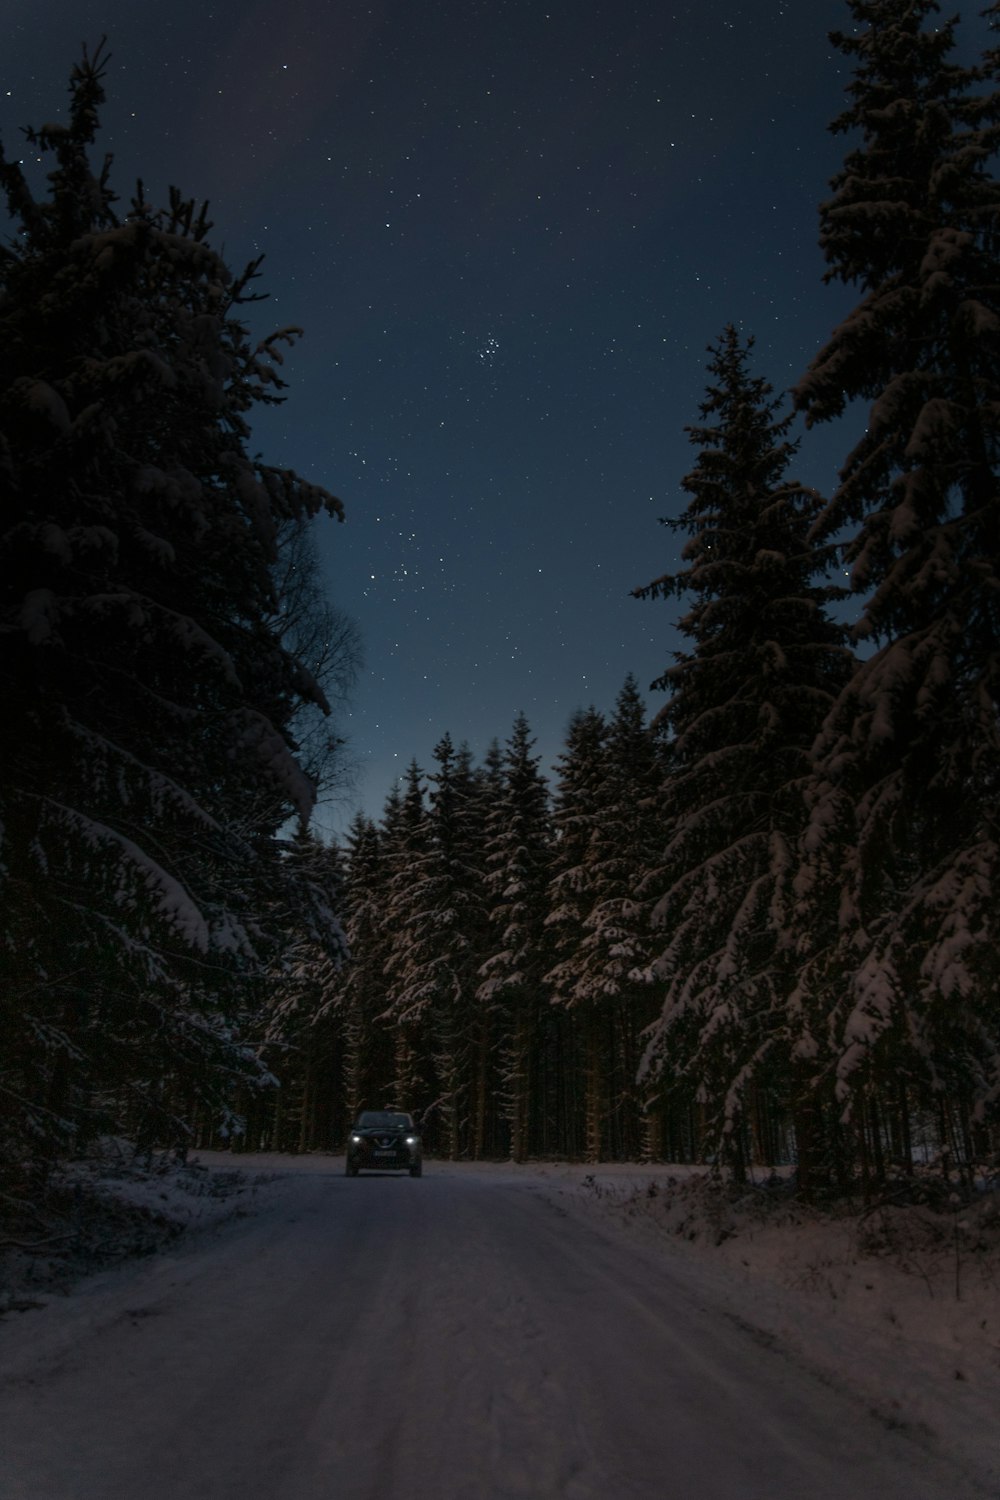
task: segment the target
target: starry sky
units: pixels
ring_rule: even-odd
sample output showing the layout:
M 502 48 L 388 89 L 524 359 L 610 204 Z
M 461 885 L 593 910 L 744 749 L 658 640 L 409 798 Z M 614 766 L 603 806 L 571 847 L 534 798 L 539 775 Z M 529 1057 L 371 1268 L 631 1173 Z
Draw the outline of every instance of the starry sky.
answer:
M 317 538 L 332 603 L 355 619 L 364 641 L 365 669 L 342 725 L 350 743 L 354 781 L 320 823 L 337 830 L 358 806 L 377 816 L 390 785 L 413 756 L 425 767 L 445 730 L 479 755 L 525 711 L 547 765 L 558 754 L 570 713 L 591 703 L 609 711 L 628 671 L 646 688 L 678 648 L 676 603 L 635 601 L 629 591 L 677 564 L 677 542 L 656 520 L 684 508 L 679 482 L 695 456 L 685 433 L 704 391 L 706 349 L 730 320 L 756 339 L 756 370 L 780 390 L 793 383 L 856 298 L 844 287 L 823 285 L 816 212 L 846 147 L 826 127 L 842 107 L 848 71 L 826 34 L 850 21 L 844 0 L 204 0 L 141 5 L 132 0 L 4 0 L 0 133 L 11 151 L 20 125 L 58 119 L 80 45 L 108 35 L 111 54 L 101 147 L 115 153 L 113 181 L 124 199 L 140 174 L 154 200 L 172 183 L 211 204 L 215 243 L 235 268 L 263 251 L 266 301 L 247 314 L 256 330 L 301 324 L 306 334 L 286 360 L 287 403 L 256 418 L 252 448 L 338 493 L 348 520 L 319 524 Z M 846 449 L 843 432 L 805 434 L 795 474 L 828 493 Z

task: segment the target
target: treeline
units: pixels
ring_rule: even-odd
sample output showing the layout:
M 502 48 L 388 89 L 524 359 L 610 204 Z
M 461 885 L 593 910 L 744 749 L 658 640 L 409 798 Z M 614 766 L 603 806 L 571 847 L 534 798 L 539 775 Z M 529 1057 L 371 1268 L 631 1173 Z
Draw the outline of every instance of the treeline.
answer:
M 429 1149 L 453 1157 L 556 1155 L 634 1158 L 651 1147 L 644 1089 L 637 1083 L 642 1029 L 660 1002 L 642 970 L 653 951 L 640 934 L 634 892 L 655 847 L 655 817 L 648 801 L 659 779 L 659 758 L 635 683 L 627 681 L 610 722 L 593 708 L 573 718 L 555 795 L 551 797 L 523 715 L 504 748 L 494 745 L 480 767 L 446 735 L 435 749 L 435 765 L 426 778 L 415 764 L 389 796 L 382 821 L 356 817 L 337 862 L 350 959 L 345 967 L 290 973 L 265 1056 L 282 1083 L 281 1104 L 266 1100 L 250 1117 L 249 1144 L 289 1147 L 338 1144 L 354 1110 L 393 1102 L 423 1117 Z
M 929 1152 L 965 1166 L 996 1158 L 1000 1060 L 1000 182 L 1000 53 L 989 47 L 975 66 L 955 62 L 956 21 L 941 21 L 934 0 L 850 0 L 853 29 L 832 39 L 854 68 L 845 111 L 832 125 L 850 144 L 820 215 L 828 278 L 857 288 L 859 300 L 792 391 L 790 412 L 750 365 L 750 341 L 728 326 L 712 349 L 683 512 L 665 523 L 684 537 L 680 566 L 635 592 L 685 602 L 679 627 L 687 643 L 654 686 L 668 695 L 650 736 L 637 726 L 632 685 L 607 726 L 592 709 L 573 721 L 551 806 L 520 722 L 504 756 L 475 771 L 443 741 L 425 809 L 416 769 L 379 828 L 356 826 L 346 851 L 345 886 L 352 961 L 334 986 L 346 1059 L 340 1087 L 344 1106 L 391 1098 L 431 1112 L 437 1149 L 453 1153 L 709 1156 L 742 1172 L 750 1159 L 773 1163 L 794 1151 L 803 1187 L 877 1179 Z M 859 412 L 869 413 L 829 499 L 792 479 L 794 417 L 810 426 Z M 833 582 L 847 573 L 856 620 L 848 631 L 836 623 L 850 608 Z

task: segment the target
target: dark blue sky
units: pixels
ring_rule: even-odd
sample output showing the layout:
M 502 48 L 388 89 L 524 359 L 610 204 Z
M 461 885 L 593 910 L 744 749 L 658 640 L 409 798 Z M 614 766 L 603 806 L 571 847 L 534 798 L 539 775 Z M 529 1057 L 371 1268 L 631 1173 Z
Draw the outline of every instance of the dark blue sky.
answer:
M 683 508 L 679 482 L 694 458 L 684 432 L 703 396 L 705 349 L 730 319 L 757 338 L 757 369 L 781 389 L 795 380 L 854 297 L 823 282 L 816 209 L 845 148 L 826 128 L 841 107 L 847 74 L 826 33 L 849 19 L 843 0 L 701 0 L 696 4 L 626 0 L 371 0 L 205 0 L 147 7 L 130 0 L 8 0 L 0 81 L 0 130 L 9 149 L 20 124 L 57 118 L 80 43 L 108 34 L 112 53 L 102 145 L 115 153 L 114 181 L 124 197 L 140 173 L 154 199 L 171 183 L 211 203 L 215 239 L 235 266 L 264 250 L 267 302 L 252 313 L 259 329 L 300 323 L 306 335 L 287 361 L 288 403 L 256 421 L 254 447 L 341 495 L 348 522 L 320 526 L 319 540 L 332 601 L 358 620 L 368 663 L 345 726 L 358 767 L 356 791 L 326 821 L 336 827 L 357 804 L 377 813 L 392 780 L 414 755 L 424 766 L 445 729 L 480 753 L 525 710 L 547 761 L 558 751 L 570 712 L 589 703 L 609 709 L 629 670 L 645 685 L 669 662 L 677 605 L 634 601 L 629 590 L 676 564 L 675 542 L 656 519 Z M 829 430 L 804 436 L 798 475 L 828 491 L 847 438 Z

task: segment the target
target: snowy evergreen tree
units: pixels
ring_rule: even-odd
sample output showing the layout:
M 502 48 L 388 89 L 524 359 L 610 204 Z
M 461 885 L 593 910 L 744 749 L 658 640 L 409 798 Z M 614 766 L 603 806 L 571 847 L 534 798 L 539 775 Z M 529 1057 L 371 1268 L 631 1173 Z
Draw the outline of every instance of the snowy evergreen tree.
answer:
M 385 833 L 370 819 L 359 813 L 352 822 L 346 837 L 345 886 L 345 925 L 349 959 L 342 977 L 343 995 L 345 1126 L 350 1124 L 361 1108 L 380 1108 L 385 1104 L 394 1070 L 392 1033 L 381 1019 L 386 1004 L 385 965 L 389 937 L 384 920 L 388 877 L 385 851 L 398 820 L 400 801 L 398 788 L 392 788 L 384 817 Z
M 473 1073 L 478 1029 L 477 974 L 483 955 L 486 920 L 485 872 L 475 797 L 475 778 L 467 745 L 456 751 L 448 733 L 434 748 L 436 768 L 430 775 L 429 814 L 429 846 L 423 870 L 416 874 L 421 883 L 424 910 L 423 947 L 416 960 L 423 963 L 432 993 L 430 1023 L 435 1072 L 440 1092 L 431 1126 L 436 1150 L 451 1159 L 470 1153 L 473 1106 Z
M 583 1104 L 583 1152 L 588 1161 L 639 1154 L 641 1107 L 635 1081 L 640 1056 L 639 1033 L 652 1018 L 650 985 L 640 976 L 654 955 L 649 947 L 647 911 L 635 893 L 662 848 L 656 803 L 662 775 L 635 678 L 629 676 L 618 698 L 610 725 L 594 708 L 573 716 L 560 762 L 553 814 L 555 834 L 548 926 L 558 961 L 546 977 L 556 1003 L 568 1009 L 573 1025 L 572 1041 Z
M 344 906 L 344 872 L 339 848 L 303 831 L 284 843 L 283 866 L 286 878 L 281 907 L 275 918 L 290 936 L 262 986 L 263 1014 L 249 1034 L 278 1085 L 271 1100 L 272 1118 L 267 1149 L 305 1151 L 319 1147 L 330 1149 L 338 1137 L 343 1109 L 343 979 L 347 948 L 341 917 Z
M 489 914 L 492 930 L 492 951 L 481 967 L 480 998 L 500 1019 L 503 1103 L 512 1161 L 525 1160 L 533 1144 L 540 1143 L 544 1134 L 537 1112 L 539 1066 L 551 1033 L 547 992 L 542 978 L 549 968 L 545 927 L 551 836 L 547 788 L 532 749 L 534 744 L 526 717 L 518 714 L 503 758 L 503 781 L 487 827 L 486 855 Z
M 482 858 L 475 807 L 475 777 L 467 747 L 456 750 L 448 734 L 434 748 L 436 770 L 430 774 L 430 796 L 425 806 L 422 776 L 415 764 L 409 770 L 406 793 L 399 803 L 394 835 L 388 839 L 390 875 L 384 909 L 377 920 L 384 932 L 367 934 L 385 949 L 386 1000 L 381 1021 L 391 1028 L 400 1057 L 407 1061 L 398 1067 L 395 1091 L 400 1106 L 419 1110 L 425 1124 L 428 1144 L 451 1160 L 471 1150 L 476 1020 L 476 984 L 485 924 Z M 407 1086 L 407 1066 L 414 1080 Z
M 433 893 L 428 884 L 430 830 L 422 771 L 415 761 L 410 763 L 399 802 L 387 805 L 394 817 L 383 826 L 387 876 L 382 920 L 386 929 L 384 972 L 385 1001 L 380 1020 L 393 1031 L 394 1065 L 390 1091 L 392 1106 L 422 1115 L 436 1099 L 436 1085 L 431 1071 L 430 1010 L 436 994 L 435 937 L 427 925 L 432 915 Z
M 690 499 L 685 512 L 667 525 L 687 533 L 681 572 L 662 576 L 636 593 L 643 597 L 694 597 L 678 628 L 692 643 L 654 685 L 671 694 L 658 719 L 671 738 L 671 765 L 659 811 L 667 843 L 660 867 L 646 884 L 656 895 L 652 916 L 667 941 L 651 969 L 665 987 L 661 1018 L 650 1030 L 643 1066 L 646 1077 L 693 1095 L 704 1116 L 705 1149 L 722 1152 L 738 1170 L 743 1162 L 744 1128 L 753 1089 L 786 1089 L 799 1030 L 788 1006 L 796 974 L 790 928 L 797 845 L 805 820 L 803 786 L 812 769 L 809 751 L 817 729 L 845 675 L 848 657 L 824 608 L 831 591 L 815 581 L 826 559 L 807 540 L 820 498 L 785 475 L 795 449 L 769 383 L 748 369 L 751 345 L 730 325 L 710 352 L 710 375 L 700 423 L 688 430 L 699 457 L 682 484 Z
M 571 1005 L 575 991 L 576 970 L 574 964 L 589 907 L 590 858 L 594 826 L 605 776 L 604 747 L 607 729 L 603 715 L 594 707 L 574 712 L 567 728 L 564 748 L 556 762 L 556 782 L 552 810 L 553 842 L 550 885 L 550 907 L 546 922 L 557 962 L 547 977 L 555 1001 Z
M 273 834 L 292 815 L 307 819 L 315 790 L 294 756 L 288 727 L 299 703 L 323 695 L 274 629 L 276 541 L 280 526 L 339 502 L 295 475 L 247 456 L 247 413 L 254 403 L 278 400 L 281 332 L 256 344 L 237 314 L 253 294 L 256 263 L 235 277 L 208 244 L 208 218 L 173 190 L 167 210 L 153 210 L 140 188 L 123 216 L 109 185 L 109 161 L 95 171 L 89 159 L 104 95 L 99 54 L 73 69 L 68 123 L 28 132 L 34 152 L 53 161 L 46 198 L 35 197 L 19 161 L 0 156 L 0 179 L 18 232 L 0 251 L 0 473 L 5 505 L 0 542 L 0 676 L 5 711 L 0 722 L 0 874 L 4 1160 L 79 1143 L 89 1129 L 121 1128 L 120 1099 L 143 1090 L 155 1135 L 157 1101 L 170 1079 L 203 1096 L 254 1065 L 233 1032 L 249 976 L 262 971 L 282 936 L 266 926 L 267 894 L 282 877 Z
M 641 1049 L 639 1038 L 655 1015 L 656 1001 L 648 981 L 640 978 L 654 956 L 646 904 L 636 896 L 640 885 L 659 860 L 664 842 L 658 802 L 664 774 L 635 677 L 628 675 L 609 721 L 603 759 L 605 765 L 591 847 L 591 902 L 578 955 L 577 995 L 603 1016 L 605 1091 L 608 1109 L 602 1153 L 635 1158 L 641 1148 L 652 1155 L 658 1143 L 656 1127 L 645 1115 L 636 1085 Z
M 810 933 L 800 1001 L 811 1020 L 815 1066 L 835 1069 L 840 1109 L 859 1118 L 864 1093 L 891 1094 L 913 1080 L 980 1110 L 1000 1091 L 998 1015 L 998 800 L 1000 660 L 1000 448 L 1000 187 L 995 174 L 1000 114 L 995 53 L 977 70 L 955 64 L 955 22 L 939 20 L 934 0 L 849 0 L 854 29 L 833 39 L 855 68 L 847 109 L 832 125 L 854 139 L 820 217 L 829 277 L 858 287 L 861 300 L 814 360 L 796 393 L 810 424 L 839 416 L 849 402 L 870 402 L 867 428 L 841 470 L 839 486 L 816 526 L 819 538 L 845 537 L 853 588 L 865 601 L 856 633 L 865 657 L 829 715 L 818 746 L 821 765 L 802 875 L 802 927 Z M 832 931 L 815 917 L 832 908 L 840 920 Z
M 574 713 L 568 726 L 564 749 L 556 764 L 557 778 L 552 813 L 553 841 L 547 926 L 555 964 L 545 977 L 553 1002 L 571 1012 L 580 1060 L 570 1054 L 571 1073 L 582 1073 L 584 1155 L 589 1162 L 601 1159 L 602 1131 L 606 1111 L 605 1080 L 606 1057 L 602 1053 L 598 1014 L 581 982 L 581 956 L 586 936 L 586 921 L 594 902 L 594 857 L 595 827 L 601 811 L 606 769 L 604 753 L 606 726 L 603 715 L 594 707 Z
M 495 990 L 484 996 L 482 986 L 476 989 L 473 1032 L 471 1153 L 474 1159 L 501 1155 L 506 1138 L 506 1124 L 499 1116 L 497 1102 L 501 1094 L 500 1069 L 500 1024 L 503 1012 Z M 489 849 L 489 833 L 502 800 L 504 780 L 503 755 L 498 741 L 494 739 L 488 747 L 482 766 L 475 771 L 470 812 L 470 833 L 478 852 L 475 864 L 481 873 L 483 900 L 482 916 L 483 926 L 478 936 L 478 974 L 491 952 L 491 896 L 487 883 L 487 864 Z

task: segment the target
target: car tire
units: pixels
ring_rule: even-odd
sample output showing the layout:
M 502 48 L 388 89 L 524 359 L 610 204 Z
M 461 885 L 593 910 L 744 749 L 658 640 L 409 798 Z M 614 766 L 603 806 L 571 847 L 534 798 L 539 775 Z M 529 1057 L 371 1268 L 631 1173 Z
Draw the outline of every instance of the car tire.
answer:
M 411 1165 L 409 1169 L 409 1175 L 414 1178 L 422 1176 L 422 1163 L 418 1162 L 418 1163 Z
M 358 1174 L 358 1169 L 357 1165 L 348 1160 L 345 1166 L 345 1174 L 349 1177 L 356 1177 Z

